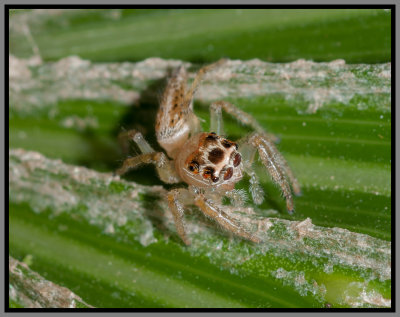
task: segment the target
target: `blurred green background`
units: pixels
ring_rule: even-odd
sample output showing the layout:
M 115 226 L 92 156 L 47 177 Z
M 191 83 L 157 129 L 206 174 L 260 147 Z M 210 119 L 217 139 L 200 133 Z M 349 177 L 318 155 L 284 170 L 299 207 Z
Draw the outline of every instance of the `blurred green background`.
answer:
M 182 10 L 170 9 L 128 10 L 84 10 L 59 13 L 56 9 L 49 16 L 41 15 L 34 21 L 30 31 L 38 46 L 43 60 L 57 60 L 65 56 L 74 55 L 97 62 L 110 61 L 139 61 L 152 56 L 185 60 L 197 63 L 208 63 L 223 57 L 245 60 L 255 58 L 272 62 L 287 62 L 299 59 L 310 59 L 316 61 L 330 61 L 336 59 L 345 59 L 347 63 L 379 63 L 391 61 L 391 24 L 390 11 L 371 9 L 329 9 L 283 9 L 279 10 L 241 9 L 208 9 Z M 10 52 L 16 56 L 27 57 L 33 53 L 29 41 L 23 40 L 10 34 Z

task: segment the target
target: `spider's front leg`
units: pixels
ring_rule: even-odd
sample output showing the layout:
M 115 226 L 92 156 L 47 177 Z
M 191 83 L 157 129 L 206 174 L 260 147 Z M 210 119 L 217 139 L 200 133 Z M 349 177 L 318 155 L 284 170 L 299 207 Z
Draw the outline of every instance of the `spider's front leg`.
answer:
M 201 210 L 205 215 L 213 219 L 219 223 L 224 229 L 253 242 L 258 243 L 262 241 L 252 234 L 246 231 L 235 219 L 231 217 L 223 211 L 222 207 L 215 203 L 210 199 L 209 199 L 203 194 L 196 194 L 194 202 Z
M 176 228 L 179 235 L 186 245 L 190 245 L 191 243 L 190 239 L 187 237 L 184 225 L 183 217 L 184 213 L 184 205 L 190 203 L 191 195 L 188 190 L 183 188 L 175 189 L 168 192 L 167 197 L 169 207 L 173 215 Z
M 184 225 L 183 217 L 184 213 L 184 206 L 187 205 L 193 204 L 193 199 L 195 205 L 199 207 L 202 212 L 208 217 L 211 218 L 220 224 L 226 230 L 253 242 L 259 243 L 261 240 L 252 234 L 248 232 L 233 218 L 223 211 L 223 207 L 206 197 L 204 193 L 199 193 L 193 186 L 190 191 L 184 188 L 174 189 L 169 192 L 167 196 L 169 207 L 173 215 L 177 232 L 186 245 L 191 245 L 191 240 L 187 237 Z
M 121 133 L 119 137 L 120 140 L 126 138 L 132 139 L 138 146 L 142 152 L 142 154 L 132 157 L 126 159 L 123 164 L 116 172 L 117 175 L 123 175 L 129 170 L 136 167 L 141 164 L 154 164 L 161 180 L 166 183 L 176 183 L 180 181 L 180 179 L 176 172 L 172 161 L 169 160 L 163 152 L 157 152 L 148 144 L 144 138 L 141 133 L 134 130 L 132 130 Z
M 300 186 L 288 164 L 276 147 L 273 141 L 271 140 L 265 135 L 257 133 L 253 133 L 243 141 L 238 142 L 242 144 L 242 153 L 250 164 L 253 163 L 255 151 L 258 150 L 261 160 L 271 176 L 274 182 L 279 185 L 285 197 L 288 212 L 292 213 L 294 209 L 292 194 L 290 184 L 292 185 L 293 191 L 296 195 L 301 195 Z M 256 183 L 257 179 L 255 173 L 247 165 L 247 171 Z

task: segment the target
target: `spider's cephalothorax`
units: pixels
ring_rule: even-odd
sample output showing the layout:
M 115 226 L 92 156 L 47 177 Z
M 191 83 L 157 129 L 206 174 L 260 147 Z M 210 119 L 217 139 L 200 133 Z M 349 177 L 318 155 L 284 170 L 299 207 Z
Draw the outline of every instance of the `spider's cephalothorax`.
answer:
M 212 131 L 211 133 L 199 133 L 189 139 L 185 144 L 182 151 L 176 156 L 176 165 L 179 175 L 186 183 L 200 187 L 207 187 L 211 186 L 220 187 L 225 190 L 230 190 L 234 188 L 235 183 L 239 181 L 242 177 L 241 155 L 238 151 L 238 147 L 236 143 L 221 137 Z
M 292 212 L 294 208 L 293 204 L 292 191 L 296 194 L 300 194 L 300 187 L 286 161 L 274 145 L 275 137 L 265 132 L 255 119 L 235 106 L 225 101 L 214 102 L 211 106 L 211 130 L 216 132 L 201 132 L 199 121 L 193 111 L 193 97 L 203 75 L 209 70 L 225 62 L 221 61 L 200 69 L 195 78 L 190 88 L 186 87 L 187 77 L 186 70 L 182 67 L 178 68 L 168 82 L 162 98 L 156 121 L 156 134 L 159 145 L 168 153 L 155 152 L 139 132 L 131 131 L 121 133 L 120 138 L 132 138 L 142 151 L 141 155 L 126 159 L 117 174 L 121 175 L 131 168 L 143 163 L 154 163 L 161 179 L 167 183 L 178 183 L 183 181 L 188 185 L 188 189 L 184 188 L 172 189 L 167 196 L 168 204 L 173 214 L 178 234 L 187 245 L 191 240 L 187 237 L 183 219 L 184 206 L 192 204 L 198 206 L 205 215 L 215 220 L 225 229 L 254 242 L 261 242 L 255 233 L 250 233 L 233 217 L 229 213 L 235 210 L 240 206 L 229 206 L 220 204 L 224 196 L 232 197 L 235 195 L 234 186 L 246 172 L 250 177 L 250 183 L 249 190 L 255 203 L 259 204 L 263 201 L 264 195 L 259 183 L 258 178 L 252 167 L 256 152 L 275 183 L 279 185 L 286 199 L 287 211 Z M 222 137 L 223 133 L 222 109 L 244 124 L 250 125 L 257 131 L 235 142 Z

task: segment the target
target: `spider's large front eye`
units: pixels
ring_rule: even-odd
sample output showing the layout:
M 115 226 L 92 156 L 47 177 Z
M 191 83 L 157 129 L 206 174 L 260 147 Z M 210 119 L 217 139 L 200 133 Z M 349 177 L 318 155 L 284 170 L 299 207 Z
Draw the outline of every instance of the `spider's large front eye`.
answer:
M 217 182 L 218 182 L 219 178 L 219 177 L 212 175 L 211 178 L 214 183 Z
M 197 173 L 199 169 L 199 164 L 195 161 L 191 161 L 189 165 L 188 164 L 188 169 L 193 172 Z
M 236 150 L 238 149 L 238 145 L 236 143 L 226 139 L 224 139 L 224 141 L 223 139 L 221 143 L 225 148 L 229 149 L 231 146 L 235 146 Z
M 238 152 L 235 156 L 233 163 L 234 167 L 237 167 L 241 162 L 241 156 Z
M 208 134 L 206 138 L 208 140 L 216 140 L 220 137 L 214 132 L 212 132 Z
M 224 175 L 224 180 L 227 180 L 231 178 L 233 174 L 233 168 L 231 167 L 229 167 L 226 171 Z
M 212 167 L 208 166 L 206 168 L 205 166 L 203 173 L 203 177 L 207 179 L 207 178 L 211 178 L 213 176 L 214 170 Z

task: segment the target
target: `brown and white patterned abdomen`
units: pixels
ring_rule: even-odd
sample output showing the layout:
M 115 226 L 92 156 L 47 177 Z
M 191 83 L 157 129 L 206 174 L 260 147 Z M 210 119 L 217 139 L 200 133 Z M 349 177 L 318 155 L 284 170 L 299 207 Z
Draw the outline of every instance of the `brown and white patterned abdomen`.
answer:
M 169 80 L 161 101 L 160 107 L 157 114 L 156 123 L 156 134 L 158 142 L 166 151 L 171 158 L 177 157 L 176 156 L 177 149 L 181 148 L 184 143 L 188 139 L 191 128 L 195 122 L 192 120 L 197 120 L 193 114 L 193 108 L 191 100 L 185 100 L 187 75 L 186 71 L 182 65 L 180 68 L 175 71 L 173 75 Z

